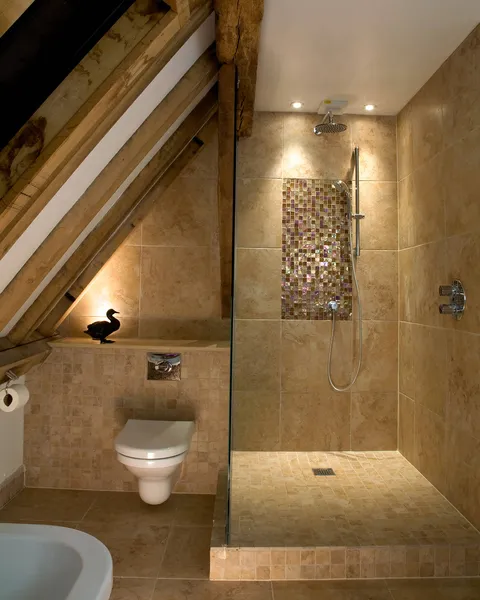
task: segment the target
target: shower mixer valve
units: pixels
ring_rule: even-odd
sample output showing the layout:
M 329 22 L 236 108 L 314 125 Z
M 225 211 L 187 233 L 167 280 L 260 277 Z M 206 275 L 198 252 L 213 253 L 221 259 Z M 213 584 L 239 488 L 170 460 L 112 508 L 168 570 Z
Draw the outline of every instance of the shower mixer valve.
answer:
M 461 319 L 466 307 L 466 293 L 460 280 L 455 279 L 451 285 L 439 285 L 439 295 L 442 297 L 449 296 L 451 301 L 447 304 L 439 304 L 439 312 L 442 314 L 447 314 L 451 315 L 457 320 Z

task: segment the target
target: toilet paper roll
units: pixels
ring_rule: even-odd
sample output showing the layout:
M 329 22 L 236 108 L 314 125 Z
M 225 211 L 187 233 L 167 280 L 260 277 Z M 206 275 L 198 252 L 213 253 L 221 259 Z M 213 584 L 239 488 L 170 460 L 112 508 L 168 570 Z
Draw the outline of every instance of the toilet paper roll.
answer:
M 29 399 L 29 392 L 26 386 L 22 384 L 14 384 L 5 389 L 0 390 L 0 409 L 4 412 L 12 412 L 26 405 Z

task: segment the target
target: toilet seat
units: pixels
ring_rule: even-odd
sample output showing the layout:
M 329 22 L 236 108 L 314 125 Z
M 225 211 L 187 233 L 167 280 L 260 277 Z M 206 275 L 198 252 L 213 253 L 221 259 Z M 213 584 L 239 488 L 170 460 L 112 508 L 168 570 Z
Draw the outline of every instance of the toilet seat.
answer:
M 115 440 L 115 447 L 121 463 L 128 465 L 122 458 L 127 458 L 135 460 L 135 464 L 150 462 L 161 462 L 167 467 L 166 460 L 178 458 L 181 463 L 189 448 L 194 429 L 194 421 L 166 421 L 140 420 L 130 419 Z
M 119 462 L 127 467 L 147 469 L 153 469 L 173 467 L 182 463 L 187 453 L 188 452 L 183 453 L 172 457 L 156 459 L 142 459 L 130 457 L 119 453 L 116 454 Z

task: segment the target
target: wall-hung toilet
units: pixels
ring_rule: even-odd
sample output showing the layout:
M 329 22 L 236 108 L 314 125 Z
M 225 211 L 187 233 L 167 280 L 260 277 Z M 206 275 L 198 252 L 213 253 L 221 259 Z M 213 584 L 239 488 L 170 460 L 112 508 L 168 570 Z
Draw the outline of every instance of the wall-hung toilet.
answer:
M 194 431 L 194 421 L 163 421 L 141 420 L 129 420 L 115 440 L 115 447 L 119 462 L 125 465 L 128 470 L 138 478 L 139 492 L 143 501 L 149 504 L 156 505 L 165 502 L 169 497 L 181 471 L 182 464 L 187 454 Z

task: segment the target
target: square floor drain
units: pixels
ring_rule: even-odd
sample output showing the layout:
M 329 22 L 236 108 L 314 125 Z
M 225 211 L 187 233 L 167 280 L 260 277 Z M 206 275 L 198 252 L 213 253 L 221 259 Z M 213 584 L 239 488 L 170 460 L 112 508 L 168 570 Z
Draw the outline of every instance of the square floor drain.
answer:
M 317 476 L 334 476 L 335 474 L 334 470 L 331 468 L 313 468 L 312 470 L 314 475 Z

